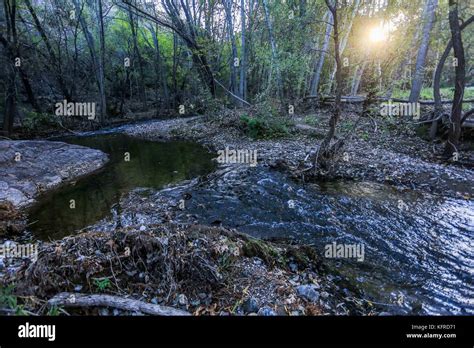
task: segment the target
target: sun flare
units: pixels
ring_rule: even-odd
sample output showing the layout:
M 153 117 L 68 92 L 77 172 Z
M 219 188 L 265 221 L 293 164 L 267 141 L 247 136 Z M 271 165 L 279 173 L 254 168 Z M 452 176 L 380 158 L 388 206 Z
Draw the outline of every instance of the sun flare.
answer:
M 375 43 L 386 41 L 388 34 L 388 30 L 385 28 L 381 26 L 379 26 L 371 29 L 369 36 L 371 41 Z

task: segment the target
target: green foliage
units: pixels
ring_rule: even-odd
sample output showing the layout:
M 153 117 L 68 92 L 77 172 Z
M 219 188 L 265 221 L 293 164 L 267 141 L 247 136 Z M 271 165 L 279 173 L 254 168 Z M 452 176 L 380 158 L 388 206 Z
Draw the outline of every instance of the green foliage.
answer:
M 50 316 L 59 316 L 60 314 L 60 307 L 58 307 L 54 305 L 48 310 L 47 315 Z
M 361 134 L 361 138 L 366 141 L 370 140 L 369 139 L 369 135 L 367 131 L 365 131 Z
M 31 131 L 35 131 L 44 128 L 53 127 L 57 125 L 54 119 L 50 114 L 44 113 L 38 113 L 34 111 L 26 111 L 25 117 L 23 121 L 23 125 L 27 130 Z
M 433 88 L 426 87 L 421 90 L 420 95 L 420 100 L 434 100 L 433 92 Z M 454 88 L 448 87 L 440 88 L 440 92 L 442 99 L 452 99 L 454 96 Z M 405 90 L 395 89 L 393 92 L 393 98 L 408 99 L 410 92 L 410 90 Z M 474 99 L 474 87 L 465 87 L 464 99 Z
M 103 277 L 105 278 L 94 278 L 94 284 L 97 288 L 101 292 L 109 288 L 110 288 L 111 284 L 110 279 L 107 277 Z
M 8 285 L 10 286 L 0 288 L 0 308 L 7 308 L 12 310 L 15 315 L 27 315 L 27 314 L 24 309 L 24 305 L 18 304 L 18 298 L 13 293 L 14 285 Z
M 243 245 L 242 250 L 243 254 L 248 257 L 257 257 L 263 260 L 267 264 L 274 265 L 277 260 L 279 260 L 280 253 L 272 245 L 254 238 L 249 238 L 247 242 Z
M 341 129 L 345 132 L 347 132 L 351 130 L 354 126 L 353 122 L 349 121 L 341 123 Z
M 264 122 L 258 119 L 250 117 L 246 115 L 242 115 L 240 119 L 242 125 L 245 133 L 250 137 L 254 139 L 264 137 L 265 133 L 265 127 L 266 129 Z
M 430 127 L 425 125 L 422 125 L 416 128 L 416 132 L 417 136 L 418 136 L 423 139 L 429 141 L 430 139 L 429 133 Z
M 246 135 L 253 139 L 266 139 L 282 137 L 286 136 L 290 133 L 289 129 L 293 126 L 292 120 L 285 116 L 281 116 L 278 112 L 275 106 L 270 103 L 263 103 L 258 105 L 252 116 L 244 113 L 240 118 L 240 125 Z
M 305 115 L 304 122 L 306 124 L 315 127 L 319 125 L 320 123 L 320 119 L 317 118 L 317 115 L 307 115 L 306 117 Z
M 289 128 L 290 124 L 289 120 L 284 120 L 283 118 L 275 119 L 262 119 L 243 115 L 240 119 L 242 127 L 244 131 L 250 138 L 255 139 L 265 139 L 276 138 L 285 136 L 289 134 Z

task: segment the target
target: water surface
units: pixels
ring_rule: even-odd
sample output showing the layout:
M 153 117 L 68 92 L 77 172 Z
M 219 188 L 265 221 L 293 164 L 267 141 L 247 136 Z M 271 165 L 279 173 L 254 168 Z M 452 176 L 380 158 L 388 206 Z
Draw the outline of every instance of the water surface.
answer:
M 313 245 L 327 265 L 361 291 L 365 299 L 382 304 L 385 311 L 396 314 L 474 314 L 474 201 L 435 196 L 412 190 L 399 190 L 387 185 L 364 182 L 345 181 L 304 185 L 291 181 L 283 174 L 259 166 L 244 175 L 236 174 L 229 180 L 222 177 L 203 186 L 191 188 L 184 212 L 178 213 L 177 220 L 232 227 L 259 238 L 283 238 Z M 100 149 L 109 154 L 111 159 L 103 170 L 50 193 L 41 198 L 30 214 L 31 227 L 37 238 L 48 239 L 59 238 L 77 231 L 111 215 L 114 206 L 122 195 L 137 187 L 148 187 L 157 191 L 165 185 L 208 173 L 214 169 L 212 155 L 199 145 L 182 142 L 159 143 L 140 140 L 117 134 L 105 134 L 97 136 L 72 138 L 68 142 Z M 364 260 L 324 258 L 325 246 L 335 242 L 339 244 L 356 244 L 364 246 Z M 158 193 L 164 195 L 180 195 L 178 189 Z M 75 199 L 76 209 L 70 209 L 70 199 Z M 130 162 L 124 160 L 126 152 L 130 153 Z
M 165 185 L 178 182 L 211 172 L 215 166 L 212 160 L 213 155 L 198 144 L 186 142 L 154 142 L 135 138 L 116 133 L 81 137 L 66 138 L 61 140 L 71 143 L 101 150 L 109 155 L 110 161 L 98 172 L 79 179 L 74 183 L 52 191 L 39 198 L 37 203 L 29 212 L 30 229 L 36 238 L 46 240 L 60 238 L 73 233 L 111 215 L 111 209 L 119 200 L 122 194 L 126 193 L 135 188 L 139 187 L 159 189 Z M 71 199 L 76 208 L 72 208 Z
M 410 190 L 398 190 L 390 186 L 366 182 L 344 181 L 303 185 L 291 181 L 283 174 L 258 167 L 245 177 L 238 178 L 235 184 L 217 183 L 214 187 L 195 189 L 180 219 L 192 216 L 203 223 L 232 227 L 256 237 L 270 239 L 292 239 L 299 242 L 312 244 L 326 264 L 341 274 L 366 295 L 366 299 L 385 304 L 385 310 L 392 313 L 407 314 L 474 314 L 474 201 L 441 197 Z M 354 258 L 334 259 L 325 258 L 325 246 L 335 242 L 339 244 L 358 244 L 364 246 L 364 259 L 361 263 Z

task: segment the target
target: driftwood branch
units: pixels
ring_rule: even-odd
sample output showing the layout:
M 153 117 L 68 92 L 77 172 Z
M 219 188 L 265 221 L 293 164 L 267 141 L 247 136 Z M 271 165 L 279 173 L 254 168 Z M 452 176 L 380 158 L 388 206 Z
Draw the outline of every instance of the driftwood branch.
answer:
M 83 294 L 62 292 L 56 295 L 48 301 L 48 306 L 79 307 L 110 307 L 128 311 L 139 312 L 152 315 L 163 316 L 190 316 L 189 312 L 171 307 L 148 303 L 141 301 L 117 296 L 102 294 Z
M 230 91 L 220 82 L 216 79 L 214 77 L 214 81 L 225 90 L 225 91 L 238 100 L 244 103 L 248 106 L 253 106 L 250 103 L 236 95 Z
M 346 103 L 363 103 L 366 99 L 365 97 L 349 96 L 342 96 L 341 102 Z M 392 102 L 396 102 L 409 103 L 409 100 L 405 99 L 395 98 L 377 97 L 377 101 L 387 101 L 391 100 Z M 334 102 L 334 97 L 327 97 L 311 96 L 312 95 L 304 97 L 305 101 L 307 99 L 321 98 L 321 102 L 331 103 Z M 425 101 L 423 100 L 419 100 L 420 105 L 434 105 L 436 101 L 429 100 Z M 441 103 L 444 104 L 452 104 L 452 100 L 442 100 Z M 463 100 L 463 103 L 474 103 L 474 99 L 469 100 Z

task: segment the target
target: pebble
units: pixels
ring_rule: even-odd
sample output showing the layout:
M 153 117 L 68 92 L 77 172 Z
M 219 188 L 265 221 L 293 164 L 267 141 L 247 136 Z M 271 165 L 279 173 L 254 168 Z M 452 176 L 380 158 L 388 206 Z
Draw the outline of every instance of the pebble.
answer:
M 289 264 L 289 267 L 292 272 L 296 272 L 298 269 L 298 268 L 297 264 L 292 262 L 292 263 Z
M 190 304 L 195 307 L 199 306 L 201 303 L 202 302 L 198 299 L 190 301 Z
M 276 314 L 274 310 L 267 306 L 261 308 L 260 309 L 257 314 L 261 316 L 276 316 Z
M 298 295 L 303 298 L 309 301 L 314 302 L 318 300 L 320 296 L 319 292 L 317 291 L 315 286 L 312 284 L 308 284 L 310 285 L 301 285 L 296 288 Z
M 244 313 L 255 313 L 259 311 L 259 307 L 255 298 L 254 297 L 250 297 L 243 302 L 242 307 Z

